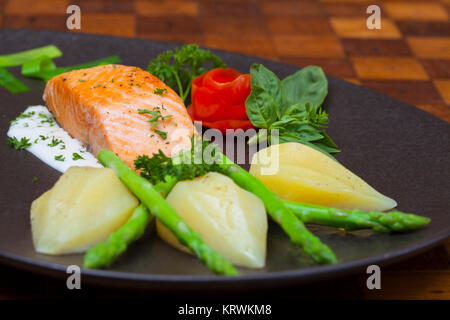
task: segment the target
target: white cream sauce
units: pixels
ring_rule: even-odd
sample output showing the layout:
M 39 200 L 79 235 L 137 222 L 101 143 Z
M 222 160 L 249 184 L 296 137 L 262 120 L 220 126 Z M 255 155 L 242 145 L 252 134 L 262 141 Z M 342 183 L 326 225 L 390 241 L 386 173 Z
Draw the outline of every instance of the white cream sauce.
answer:
M 45 106 L 39 105 L 29 107 L 15 120 L 11 124 L 7 134 L 10 138 L 15 137 L 19 140 L 23 138 L 27 138 L 31 146 L 26 149 L 48 165 L 61 172 L 65 172 L 70 166 L 81 166 L 102 167 L 94 155 L 86 150 L 83 146 L 81 142 L 73 138 L 62 128 L 58 124 L 51 113 Z

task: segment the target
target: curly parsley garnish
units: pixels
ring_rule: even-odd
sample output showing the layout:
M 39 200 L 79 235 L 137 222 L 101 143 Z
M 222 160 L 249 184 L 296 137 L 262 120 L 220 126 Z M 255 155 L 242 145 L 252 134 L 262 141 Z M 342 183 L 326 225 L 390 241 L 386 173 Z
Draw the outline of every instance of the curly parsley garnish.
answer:
M 134 161 L 135 169 L 139 171 L 141 176 L 149 180 L 150 182 L 155 184 L 162 181 L 166 181 L 167 176 L 176 177 L 179 181 L 186 180 L 190 180 L 198 176 L 200 176 L 212 171 L 219 172 L 224 172 L 229 169 L 225 166 L 220 164 L 216 161 L 212 161 L 208 164 L 205 160 L 198 163 L 193 159 L 203 155 L 205 148 L 211 148 L 211 145 L 206 141 L 197 142 L 193 139 L 191 139 L 191 143 L 197 145 L 186 151 L 182 151 L 181 159 L 191 159 L 188 161 L 176 161 L 172 158 L 165 155 L 161 150 L 150 157 L 146 155 L 140 156 Z M 215 159 L 216 157 L 220 157 L 220 151 L 218 146 L 214 146 L 210 151 L 211 159 Z
M 157 77 L 177 92 L 185 103 L 188 104 L 186 100 L 190 97 L 190 92 L 193 79 L 212 68 L 225 67 L 226 65 L 219 57 L 213 54 L 208 50 L 201 49 L 196 45 L 191 44 L 187 45 L 184 45 L 181 49 L 169 50 L 159 55 L 149 63 L 147 70 L 153 75 Z

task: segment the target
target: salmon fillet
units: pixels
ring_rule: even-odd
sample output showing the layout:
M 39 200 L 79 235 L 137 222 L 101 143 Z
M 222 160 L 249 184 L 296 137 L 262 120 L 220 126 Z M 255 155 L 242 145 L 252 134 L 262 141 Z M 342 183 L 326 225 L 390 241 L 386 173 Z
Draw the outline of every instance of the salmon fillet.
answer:
M 103 149 L 107 149 L 113 152 L 130 167 L 134 169 L 134 161 L 138 155 L 151 155 L 161 150 L 168 156 L 172 156 L 181 150 L 190 148 L 190 138 L 195 130 L 193 124 L 180 97 L 160 80 L 149 73 L 139 68 L 120 65 L 106 65 L 91 68 L 72 71 L 54 77 L 47 83 L 43 97 L 48 107 L 59 123 L 69 134 L 83 143 L 96 155 Z M 159 118 L 154 128 L 149 120 L 154 116 L 148 114 L 139 114 L 138 109 L 145 109 L 160 113 L 163 119 Z M 154 93 L 156 89 L 161 89 L 165 93 L 161 95 Z

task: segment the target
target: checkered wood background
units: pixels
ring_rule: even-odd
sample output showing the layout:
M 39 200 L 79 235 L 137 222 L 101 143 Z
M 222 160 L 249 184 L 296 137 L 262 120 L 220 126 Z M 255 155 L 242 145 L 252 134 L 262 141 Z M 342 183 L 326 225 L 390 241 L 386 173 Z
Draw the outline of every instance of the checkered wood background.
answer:
M 327 74 L 359 84 L 387 94 L 420 107 L 450 122 L 450 0 L 395 1 L 359 0 L 282 1 L 268 0 L 173 0 L 166 1 L 144 0 L 124 1 L 102 0 L 0 0 L 0 26 L 7 28 L 29 28 L 33 29 L 66 30 L 66 9 L 69 4 L 78 4 L 82 12 L 82 32 L 134 37 L 191 43 L 264 57 L 300 66 L 315 64 L 322 66 Z M 366 9 L 369 4 L 378 4 L 381 8 L 382 30 L 370 30 L 365 27 Z
M 242 53 L 259 56 L 300 66 L 314 64 L 322 66 L 327 74 L 382 92 L 415 105 L 450 122 L 450 0 L 384 0 L 319 0 L 315 1 L 285 0 L 171 0 L 167 1 L 145 0 L 0 0 L 0 27 L 57 30 L 66 31 L 66 9 L 69 4 L 79 4 L 82 12 L 81 32 L 145 38 L 197 44 Z M 365 280 L 352 277 L 306 287 L 306 290 L 292 292 L 293 296 L 315 298 L 425 299 L 450 299 L 450 240 L 445 244 L 423 254 L 383 270 L 382 291 L 368 291 L 365 287 Z M 43 292 L 47 297 L 59 297 L 62 293 L 67 295 L 61 283 L 0 266 L 0 299 L 42 297 Z M 376 4 L 381 7 L 382 30 L 368 30 L 365 25 L 367 5 Z M 109 290 L 89 291 L 85 289 L 82 294 L 92 297 L 120 297 L 122 293 L 113 293 Z

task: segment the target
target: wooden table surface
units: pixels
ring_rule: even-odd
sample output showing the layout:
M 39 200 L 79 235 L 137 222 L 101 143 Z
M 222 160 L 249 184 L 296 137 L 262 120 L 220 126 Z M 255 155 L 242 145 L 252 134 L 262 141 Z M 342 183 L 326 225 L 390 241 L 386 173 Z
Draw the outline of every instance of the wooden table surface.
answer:
M 81 7 L 81 32 L 145 38 L 196 44 L 263 57 L 299 66 L 314 64 L 321 66 L 327 74 L 382 92 L 414 105 L 450 122 L 450 0 L 405 1 L 323 0 L 318 1 L 232 0 L 177 0 L 161 1 L 139 0 L 131 1 L 89 0 L 0 0 L 0 27 L 57 30 L 66 31 L 66 9 L 70 3 Z M 445 244 L 408 260 L 382 269 L 382 290 L 368 290 L 365 285 L 366 275 L 359 275 L 298 288 L 292 293 L 300 297 L 395 299 L 450 299 L 450 239 Z M 0 299 L 45 297 L 59 297 L 74 294 L 68 292 L 63 281 L 52 280 L 0 266 Z M 366 8 L 374 3 L 381 8 L 381 30 L 369 30 L 366 26 Z M 105 297 L 130 296 L 129 292 L 90 287 L 84 290 L 80 297 Z

